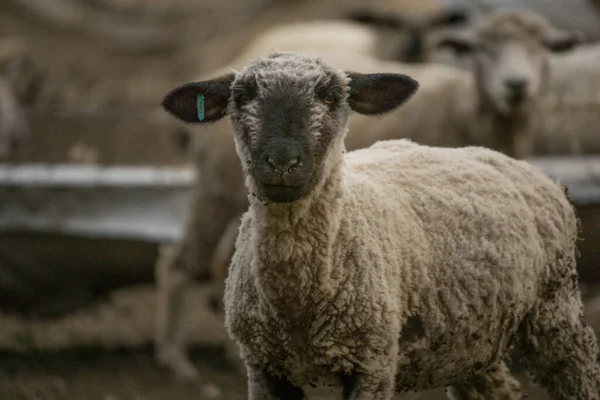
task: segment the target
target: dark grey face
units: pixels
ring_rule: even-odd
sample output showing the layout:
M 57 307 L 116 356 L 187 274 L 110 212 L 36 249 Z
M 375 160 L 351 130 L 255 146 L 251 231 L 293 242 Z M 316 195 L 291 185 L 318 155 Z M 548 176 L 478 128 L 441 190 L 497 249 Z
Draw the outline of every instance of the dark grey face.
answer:
M 296 65 L 293 59 L 282 57 L 269 59 L 268 63 L 259 64 L 236 79 L 232 85 L 229 109 L 238 142 L 242 145 L 247 168 L 255 183 L 260 197 L 273 202 L 292 202 L 306 194 L 319 180 L 325 158 L 332 141 L 344 131 L 349 109 L 346 99 L 348 95 L 348 79 L 345 75 L 323 67 L 317 69 L 309 64 Z
M 239 155 L 244 166 L 245 173 L 252 179 L 252 188 L 262 200 L 279 203 L 290 203 L 304 197 L 323 179 L 328 159 L 343 151 L 342 143 L 346 130 L 348 116 L 351 109 L 364 114 L 379 114 L 391 111 L 409 98 L 417 89 L 418 83 L 404 74 L 362 74 L 337 70 L 316 58 L 295 54 L 277 53 L 265 58 L 259 57 L 238 73 L 220 77 L 209 81 L 187 84 L 177 88 L 164 98 L 163 106 L 176 117 L 186 122 L 209 122 L 219 119 L 226 113 L 230 114 Z M 196 98 L 201 93 L 204 97 L 204 119 L 199 121 Z

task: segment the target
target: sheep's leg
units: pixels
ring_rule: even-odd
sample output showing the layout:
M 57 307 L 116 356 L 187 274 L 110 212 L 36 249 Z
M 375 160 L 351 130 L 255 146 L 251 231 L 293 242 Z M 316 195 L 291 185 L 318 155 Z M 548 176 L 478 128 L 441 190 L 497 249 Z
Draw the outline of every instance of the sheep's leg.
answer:
M 584 320 L 582 301 L 575 282 L 572 284 L 565 284 L 548 298 L 544 299 L 530 314 L 521 327 L 521 349 L 527 360 L 536 381 L 548 390 L 550 398 L 554 400 L 572 399 L 581 400 L 600 400 L 600 366 L 597 360 L 599 350 L 595 334 Z
M 490 369 L 475 376 L 467 381 L 456 384 L 448 388 L 447 393 L 447 397 L 451 400 L 517 400 L 523 398 L 518 380 L 513 377 L 504 363 L 500 362 Z
M 258 371 L 254 369 L 249 369 L 248 378 L 248 388 L 249 400 L 305 400 L 306 398 L 304 392 L 301 388 L 297 387 L 292 384 L 284 377 L 277 377 L 266 372 Z
M 156 325 L 157 329 L 156 344 L 156 359 L 158 363 L 172 370 L 176 379 L 182 381 L 189 381 L 197 379 L 199 374 L 186 353 L 186 347 L 184 342 L 182 313 L 184 309 L 186 289 L 193 279 L 192 274 L 175 262 L 181 249 L 173 246 L 163 246 L 156 267 L 157 297 L 156 312 Z

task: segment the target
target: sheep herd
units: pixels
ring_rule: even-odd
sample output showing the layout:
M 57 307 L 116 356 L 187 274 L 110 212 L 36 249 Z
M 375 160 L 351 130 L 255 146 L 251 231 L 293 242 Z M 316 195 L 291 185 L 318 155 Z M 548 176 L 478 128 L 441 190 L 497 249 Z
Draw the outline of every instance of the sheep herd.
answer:
M 172 119 L 172 131 L 190 138 L 185 143 L 199 173 L 193 191 L 191 210 L 180 241 L 163 246 L 155 266 L 157 293 L 155 360 L 183 382 L 200 378 L 186 351 L 184 328 L 187 289 L 198 279 L 210 281 L 213 309 L 224 314 L 229 357 L 247 376 L 249 400 L 305 400 L 304 387 L 324 384 L 340 387 L 345 400 L 391 400 L 395 393 L 445 387 L 449 400 L 521 399 L 521 389 L 506 363 L 515 349 L 523 355 L 535 380 L 547 390 L 551 399 L 600 400 L 600 351 L 594 331 L 584 319 L 577 264 L 579 222 L 566 189 L 526 161 L 530 156 L 600 154 L 600 47 L 579 32 L 557 28 L 537 12 L 505 9 L 474 16 L 453 8 L 416 18 L 362 8 L 341 18 L 273 25 L 254 38 L 231 62 L 166 92 L 161 106 Z M 39 92 L 41 69 L 27 56 L 27 46 L 11 37 L 0 40 L 0 160 L 8 157 L 29 133 L 25 107 Z

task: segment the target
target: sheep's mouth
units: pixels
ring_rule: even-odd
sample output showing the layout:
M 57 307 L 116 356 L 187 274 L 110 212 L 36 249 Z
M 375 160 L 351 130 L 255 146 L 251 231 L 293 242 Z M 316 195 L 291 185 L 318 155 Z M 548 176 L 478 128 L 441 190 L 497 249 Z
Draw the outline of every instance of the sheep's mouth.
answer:
M 263 196 L 266 200 L 271 202 L 278 203 L 290 203 L 295 201 L 301 198 L 305 193 L 305 184 L 299 185 L 278 185 L 264 184 L 264 183 L 260 185 Z

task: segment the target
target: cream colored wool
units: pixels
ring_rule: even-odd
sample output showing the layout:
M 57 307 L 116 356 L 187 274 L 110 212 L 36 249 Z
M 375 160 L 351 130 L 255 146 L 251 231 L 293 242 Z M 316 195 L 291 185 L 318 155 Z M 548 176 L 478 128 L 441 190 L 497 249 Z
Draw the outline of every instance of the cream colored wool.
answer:
M 321 190 L 291 206 L 265 205 L 252 196 L 250 209 L 243 217 L 225 291 L 226 323 L 230 333 L 241 344 L 242 354 L 249 365 L 269 365 L 299 386 L 349 370 L 356 364 L 373 375 L 370 384 L 381 385 L 380 377 L 393 375 L 397 367 L 397 388 L 415 390 L 448 385 L 479 375 L 486 377 L 486 368 L 501 360 L 511 340 L 524 333 L 523 346 L 548 347 L 569 344 L 581 355 L 568 362 L 568 368 L 581 373 L 560 384 L 598 398 L 598 368 L 592 356 L 598 352 L 591 330 L 580 323 L 581 303 L 577 289 L 574 254 L 577 224 L 573 209 L 560 187 L 531 165 L 482 148 L 447 149 L 421 146 L 407 140 L 391 140 L 349 153 L 332 170 Z M 530 323 L 545 334 L 557 327 L 555 335 L 528 336 L 523 327 Z M 570 341 L 574 332 L 584 333 L 580 340 Z M 511 381 L 504 372 L 502 378 Z
M 422 146 L 408 140 L 387 140 L 347 154 L 344 146 L 350 110 L 369 116 L 390 112 L 405 102 L 417 91 L 418 83 L 404 74 L 365 74 L 337 69 L 314 57 L 290 53 L 277 53 L 257 58 L 240 71 L 199 82 L 190 82 L 169 92 L 162 106 L 175 117 L 191 124 L 208 124 L 229 115 L 234 131 L 236 149 L 244 171 L 250 208 L 243 216 L 225 288 L 225 323 L 231 338 L 237 342 L 248 371 L 249 400 L 304 400 L 303 387 L 317 381 L 342 385 L 344 400 L 391 400 L 394 391 L 419 390 L 447 386 L 453 399 L 519 399 L 519 385 L 502 363 L 513 343 L 526 356 L 533 372 L 555 400 L 569 398 L 594 399 L 600 398 L 600 367 L 597 362 L 598 348 L 594 334 L 584 321 L 575 260 L 578 221 L 564 189 L 530 164 L 478 146 L 459 149 Z M 207 95 L 205 119 L 197 118 L 196 97 Z

